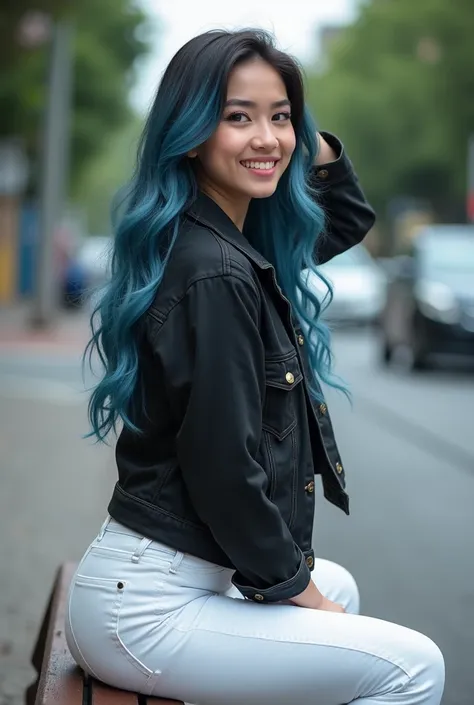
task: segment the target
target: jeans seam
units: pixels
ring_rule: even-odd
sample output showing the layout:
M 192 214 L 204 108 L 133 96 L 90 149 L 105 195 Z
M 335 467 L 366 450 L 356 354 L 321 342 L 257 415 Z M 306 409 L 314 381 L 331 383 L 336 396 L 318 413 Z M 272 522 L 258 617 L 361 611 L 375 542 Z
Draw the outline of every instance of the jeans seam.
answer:
M 212 593 L 207 596 L 200 608 L 194 617 L 192 623 L 188 627 L 184 628 L 180 628 L 180 626 L 175 623 L 180 613 L 175 613 L 172 617 L 170 621 L 169 627 L 174 630 L 185 634 L 189 633 L 193 631 L 198 631 L 201 629 L 193 627 L 195 624 L 202 611 L 207 604 L 209 600 L 213 597 L 219 593 Z
M 69 629 L 68 630 L 73 641 L 75 648 L 77 651 L 84 664 L 87 668 L 88 673 L 95 678 L 99 680 L 98 676 L 94 671 L 89 665 L 82 652 L 82 651 L 78 645 L 74 632 L 72 625 L 70 609 L 70 601 L 68 607 L 68 625 Z M 73 585 L 71 593 L 75 589 L 75 585 Z
M 354 647 L 346 646 L 340 646 L 312 641 L 303 641 L 295 639 L 277 639 L 274 637 L 269 637 L 254 635 L 244 635 L 218 630 L 192 626 L 185 630 L 180 629 L 178 625 L 171 628 L 185 633 L 190 631 L 197 632 L 206 632 L 219 634 L 242 639 L 253 639 L 258 640 L 292 644 L 319 646 L 322 648 L 329 648 L 336 649 L 369 655 L 381 661 L 388 663 L 392 666 L 398 668 L 406 677 L 408 683 L 413 677 L 405 669 L 404 667 L 394 662 L 388 658 L 374 653 L 370 651 Z M 192 621 L 194 626 L 196 620 Z M 209 598 L 213 596 L 211 594 Z
M 116 640 L 116 645 L 119 650 L 136 669 L 144 676 L 149 678 L 153 675 L 154 671 L 150 669 L 136 657 L 132 653 L 127 647 L 121 638 L 119 633 L 120 617 L 120 613 L 123 602 L 124 594 L 128 583 L 124 580 L 124 587 L 117 596 L 115 603 L 115 618 L 114 633 Z

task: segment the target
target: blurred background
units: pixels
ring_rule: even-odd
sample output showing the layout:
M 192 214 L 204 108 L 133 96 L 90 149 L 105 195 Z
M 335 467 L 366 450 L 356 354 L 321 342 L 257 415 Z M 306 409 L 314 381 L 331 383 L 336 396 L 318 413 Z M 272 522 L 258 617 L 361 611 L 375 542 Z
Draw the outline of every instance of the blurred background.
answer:
M 25 687 L 34 679 L 29 657 L 58 564 L 79 558 L 103 519 L 115 477 L 113 450 L 80 438 L 87 431 L 85 383 L 81 376 L 80 359 L 88 334 L 89 290 L 106 279 L 111 233 L 109 209 L 112 196 L 130 174 L 143 119 L 168 60 L 185 41 L 201 31 L 216 27 L 262 26 L 274 32 L 281 47 L 297 56 L 305 68 L 309 101 L 319 127 L 336 133 L 343 141 L 379 219 L 363 245 L 325 265 L 336 294 L 325 314 L 333 330 L 336 370 L 352 388 L 353 408 L 337 395 L 330 394 L 337 433 L 348 472 L 353 514 L 349 519 L 318 499 L 314 543 L 317 554 L 343 563 L 354 573 L 361 587 L 363 612 L 422 630 L 439 644 L 446 657 L 447 681 L 444 705 L 472 705 L 474 690 L 474 509 L 474 90 L 474 8 L 472 0 L 333 0 L 326 2 L 247 0 L 232 3 L 150 0 L 81 0 L 19 0 L 1 3 L 0 30 L 0 705 L 21 705 Z

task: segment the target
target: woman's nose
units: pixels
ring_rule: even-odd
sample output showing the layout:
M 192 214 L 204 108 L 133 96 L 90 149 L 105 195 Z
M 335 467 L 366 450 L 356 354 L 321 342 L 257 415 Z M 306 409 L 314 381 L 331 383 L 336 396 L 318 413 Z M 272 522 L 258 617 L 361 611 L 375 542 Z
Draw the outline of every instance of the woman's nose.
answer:
M 253 148 L 258 149 L 273 149 L 277 147 L 279 143 L 277 138 L 272 129 L 271 125 L 263 125 L 258 128 L 252 140 L 252 144 Z

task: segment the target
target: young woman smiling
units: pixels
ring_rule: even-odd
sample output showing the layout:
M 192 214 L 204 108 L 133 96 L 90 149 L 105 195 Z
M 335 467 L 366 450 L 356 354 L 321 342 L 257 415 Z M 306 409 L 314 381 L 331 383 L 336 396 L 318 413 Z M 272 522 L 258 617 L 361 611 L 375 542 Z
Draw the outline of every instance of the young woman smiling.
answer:
M 145 128 L 136 169 L 116 232 L 111 281 L 99 304 L 89 351 L 99 351 L 105 374 L 92 393 L 89 410 L 93 433 L 101 441 L 121 423 L 116 450 L 118 477 L 105 522 L 84 555 L 72 583 L 66 627 L 71 652 L 83 670 L 116 687 L 208 705 L 343 705 L 440 705 L 445 670 L 440 650 L 427 637 L 400 626 L 359 615 L 359 594 L 354 579 L 344 568 L 313 556 L 314 474 L 321 475 L 325 498 L 348 513 L 344 471 L 320 383 L 339 385 L 332 375 L 329 335 L 319 318 L 321 305 L 301 274 L 361 241 L 375 220 L 339 139 L 317 131 L 305 106 L 301 73 L 293 59 L 276 49 L 270 37 L 262 31 L 214 32 L 195 37 L 176 54 L 164 75 Z

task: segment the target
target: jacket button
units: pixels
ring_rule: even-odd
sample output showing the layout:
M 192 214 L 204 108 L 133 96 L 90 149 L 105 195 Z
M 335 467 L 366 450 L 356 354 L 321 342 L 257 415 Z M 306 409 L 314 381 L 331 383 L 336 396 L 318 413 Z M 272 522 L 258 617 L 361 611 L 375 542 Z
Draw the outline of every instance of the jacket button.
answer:
M 308 556 L 306 559 L 306 563 L 307 565 L 310 569 L 313 568 L 314 564 L 314 559 L 312 556 Z
M 305 491 L 311 494 L 312 493 L 314 492 L 315 485 L 314 481 L 310 481 L 305 487 Z
M 327 406 L 325 403 L 321 403 L 319 406 L 319 410 L 322 415 L 326 415 L 327 411 Z
M 304 337 L 300 334 L 299 336 L 298 334 L 297 340 L 299 345 L 302 346 L 304 345 Z
M 286 381 L 290 384 L 293 384 L 295 380 L 294 375 L 290 372 L 288 372 L 285 376 Z
M 328 170 L 324 169 L 322 169 L 317 172 L 317 176 L 322 179 L 326 179 L 327 178 L 329 174 Z
M 260 594 L 255 594 L 254 597 L 255 600 L 260 601 L 264 601 L 264 596 Z
M 338 474 L 341 474 L 343 470 L 343 467 L 340 462 L 336 463 L 336 470 Z

